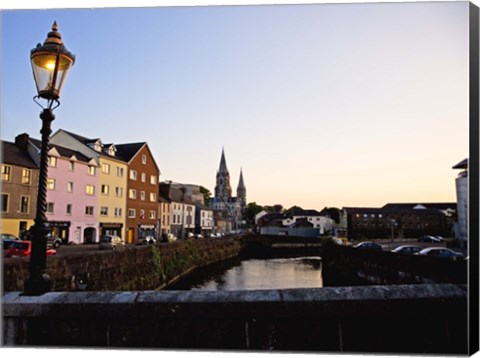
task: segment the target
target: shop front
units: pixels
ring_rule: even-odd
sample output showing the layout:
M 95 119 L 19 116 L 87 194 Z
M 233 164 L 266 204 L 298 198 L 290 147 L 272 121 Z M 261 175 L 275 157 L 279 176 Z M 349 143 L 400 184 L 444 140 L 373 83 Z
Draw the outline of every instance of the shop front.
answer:
M 122 235 L 123 223 L 111 223 L 105 222 L 107 223 L 101 223 L 99 224 L 100 232 L 100 237 L 106 235 L 111 235 L 118 236 L 122 238 L 123 238 Z
M 63 244 L 65 245 L 69 243 L 69 233 L 71 222 L 69 221 L 47 221 L 47 226 L 51 229 L 53 237 L 57 237 L 61 238 Z
M 138 227 L 138 236 L 139 240 L 144 238 L 150 236 L 156 239 L 158 239 L 156 229 L 156 225 L 145 225 L 139 224 Z

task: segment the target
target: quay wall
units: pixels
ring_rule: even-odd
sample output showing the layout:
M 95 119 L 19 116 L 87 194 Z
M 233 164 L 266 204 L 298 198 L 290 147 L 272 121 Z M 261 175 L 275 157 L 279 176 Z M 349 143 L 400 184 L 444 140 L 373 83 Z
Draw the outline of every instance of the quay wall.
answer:
M 52 285 L 51 291 L 114 291 L 153 290 L 162 288 L 195 269 L 214 262 L 238 255 L 241 249 L 241 244 L 233 239 L 200 239 L 196 240 L 183 240 L 163 245 L 133 246 L 128 246 L 122 249 L 109 251 L 96 250 L 62 256 L 48 256 L 46 270 L 51 279 Z M 10 258 L 3 260 L 3 292 L 22 291 L 28 272 L 29 258 Z
M 36 297 L 23 296 L 16 291 L 3 295 L 3 346 L 132 348 L 159 349 L 187 349 L 304 352 L 323 352 L 466 355 L 468 351 L 468 330 L 467 285 L 439 284 L 416 285 L 332 287 L 303 289 L 241 291 L 173 291 L 87 292 L 52 292 Z
M 377 285 L 411 284 L 442 283 L 466 284 L 468 280 L 468 261 L 462 258 L 454 260 L 436 257 L 393 253 L 388 251 L 364 250 L 348 246 L 335 245 L 330 243 L 322 246 L 322 277 L 325 286 L 343 286 L 376 284 Z

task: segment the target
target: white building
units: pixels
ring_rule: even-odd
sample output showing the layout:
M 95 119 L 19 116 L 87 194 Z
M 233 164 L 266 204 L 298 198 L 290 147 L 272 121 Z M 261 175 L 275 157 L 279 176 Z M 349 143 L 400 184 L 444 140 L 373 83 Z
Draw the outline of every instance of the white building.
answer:
M 464 159 L 464 160 L 460 162 L 452 167 L 454 169 L 460 169 L 462 170 L 458 175 L 455 181 L 456 186 L 457 204 L 457 221 L 455 224 L 455 235 L 457 239 L 462 240 L 466 243 L 468 239 L 468 159 Z

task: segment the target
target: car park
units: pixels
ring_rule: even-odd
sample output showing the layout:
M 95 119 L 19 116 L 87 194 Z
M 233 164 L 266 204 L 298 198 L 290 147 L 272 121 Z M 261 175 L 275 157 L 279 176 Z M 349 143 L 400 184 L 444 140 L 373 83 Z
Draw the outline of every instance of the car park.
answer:
M 112 235 L 105 235 L 101 237 L 99 244 L 99 249 L 104 250 L 112 250 L 126 246 L 125 245 L 125 243 L 123 239 L 118 236 Z
M 430 256 L 448 258 L 452 259 L 459 258 L 464 258 L 464 254 L 459 252 L 454 251 L 450 249 L 442 247 L 430 247 L 422 250 L 417 253 L 417 255 L 426 256 Z
M 414 245 L 401 245 L 390 251 L 395 253 L 410 254 L 414 254 L 421 251 L 422 249 L 421 247 Z
M 380 251 L 382 250 L 382 246 L 374 242 L 368 241 L 363 241 L 365 242 L 361 242 L 355 245 L 354 248 L 361 249 L 372 250 L 376 250 Z
M 31 248 L 32 244 L 31 241 L 19 240 L 18 241 L 14 241 L 6 251 L 5 256 L 6 257 L 23 257 L 30 256 L 31 254 Z M 56 250 L 52 249 L 48 249 L 47 248 L 46 253 L 47 256 L 54 255 L 56 254 Z

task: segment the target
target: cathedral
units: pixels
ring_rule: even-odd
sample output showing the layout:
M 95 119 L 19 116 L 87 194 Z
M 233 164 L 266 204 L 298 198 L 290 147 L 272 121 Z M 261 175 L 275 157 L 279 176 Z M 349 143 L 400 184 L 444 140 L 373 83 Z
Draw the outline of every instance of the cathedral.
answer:
M 215 196 L 212 200 L 211 205 L 214 210 L 220 214 L 222 218 L 231 224 L 231 230 L 238 230 L 244 222 L 244 213 L 246 206 L 246 189 L 244 183 L 242 169 L 240 172 L 239 182 L 237 188 L 237 196 L 232 198 L 232 190 L 230 184 L 230 175 L 227 168 L 224 151 L 223 148 L 220 162 L 220 166 L 217 172 L 216 177 Z

